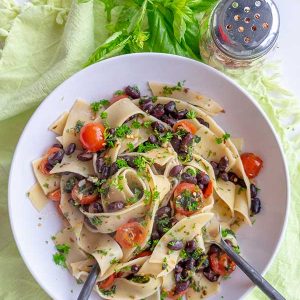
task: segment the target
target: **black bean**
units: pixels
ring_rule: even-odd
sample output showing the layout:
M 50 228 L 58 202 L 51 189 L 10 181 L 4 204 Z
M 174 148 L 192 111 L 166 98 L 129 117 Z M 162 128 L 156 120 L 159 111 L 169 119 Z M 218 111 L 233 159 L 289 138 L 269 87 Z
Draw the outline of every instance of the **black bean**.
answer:
M 56 152 L 49 155 L 48 159 L 48 163 L 53 166 L 62 161 L 64 155 L 64 151 L 65 150 L 61 149 L 60 150 Z
M 165 131 L 165 128 L 163 124 L 159 122 L 155 121 L 156 122 L 152 122 L 151 125 L 152 129 L 155 131 L 162 133 Z
M 139 271 L 140 267 L 141 266 L 139 266 L 135 264 L 131 266 L 131 272 L 133 273 L 137 273 Z
M 166 123 L 170 126 L 173 127 L 177 122 L 174 118 L 170 117 L 166 116 L 168 115 L 163 115 L 161 118 L 162 121 Z
M 180 273 L 175 273 L 174 276 L 175 282 L 178 283 L 182 281 L 182 278 Z
M 152 100 L 149 99 L 145 101 L 140 104 L 140 108 L 147 113 L 150 113 L 148 114 L 152 113 L 152 112 L 154 108 L 154 103 L 153 105 Z
M 210 178 L 206 173 L 202 172 L 201 172 L 196 175 L 196 176 L 198 184 L 200 184 L 204 186 L 208 185 L 209 181 L 210 183 Z
M 167 113 L 171 113 L 175 111 L 176 107 L 176 105 L 174 101 L 172 101 L 168 102 L 168 103 L 164 105 L 164 108 Z
M 185 151 L 187 148 L 192 142 L 194 137 L 193 134 L 189 133 L 187 133 L 183 138 L 181 143 L 180 148 L 181 151 Z
M 104 164 L 101 169 L 101 172 L 99 174 L 99 179 L 107 179 L 109 177 L 110 171 L 110 167 L 105 164 Z
M 199 117 L 200 118 L 196 118 L 200 124 L 201 124 L 207 127 L 208 129 L 209 127 L 209 123 L 205 121 L 201 118 Z
M 209 267 L 206 267 L 205 269 L 204 267 L 203 274 L 210 282 L 215 282 L 219 279 L 219 275 L 212 271 L 213 270 Z
M 112 135 L 114 135 L 116 131 L 116 129 L 114 128 L 110 128 L 109 130 L 108 128 L 108 133 Z
M 94 229 L 97 229 L 97 227 L 91 223 L 90 219 L 86 216 L 84 216 L 84 222 L 90 227 Z
M 179 150 L 180 145 L 181 141 L 179 138 L 174 136 L 171 140 L 171 144 L 175 151 L 178 152 Z
M 136 166 L 134 162 L 135 158 L 134 156 L 125 156 L 123 157 L 127 163 L 129 167 L 134 168 L 136 168 Z
M 183 270 L 182 265 L 181 267 L 178 263 L 175 267 L 175 270 L 174 268 L 175 273 L 181 273 Z
M 183 280 L 184 279 L 185 279 L 189 277 L 189 271 L 185 269 L 184 268 L 181 274 Z
M 261 203 L 260 199 L 256 197 L 257 198 L 252 199 L 251 202 L 251 211 L 254 215 L 259 213 L 261 210 Z
M 122 201 L 117 201 L 109 203 L 107 208 L 109 212 L 113 212 L 118 211 L 124 208 L 125 207 L 125 203 Z
M 256 186 L 255 186 L 252 182 L 250 186 L 251 198 L 255 198 L 257 196 L 258 190 Z
M 112 176 L 118 171 L 118 167 L 116 163 L 115 162 L 111 164 L 110 168 L 110 172 L 109 176 Z
M 74 143 L 70 143 L 67 147 L 65 151 L 66 156 L 67 155 L 71 155 L 76 149 L 76 144 Z
M 155 116 L 154 117 L 159 119 L 165 114 L 164 107 L 162 104 L 159 104 L 155 105 L 151 113 L 151 115 Z
M 229 159 L 225 156 L 221 158 L 219 162 L 218 167 L 221 172 L 224 172 L 227 168 L 229 164 Z
M 156 213 L 157 218 L 158 217 L 169 216 L 171 215 L 171 208 L 168 206 L 164 206 L 160 208 L 159 208 Z
M 148 139 L 149 142 L 153 144 L 157 143 L 157 139 L 154 135 L 150 135 Z
M 212 244 L 209 249 L 208 253 L 209 255 L 215 253 L 219 254 L 221 252 L 221 248 L 215 244 Z
M 48 162 L 45 164 L 45 168 L 49 173 L 53 168 L 54 166 Z
M 183 281 L 185 282 L 181 282 L 177 283 L 175 289 L 174 294 L 180 294 L 182 292 L 186 291 L 188 288 L 190 284 L 190 281 Z
M 232 242 L 230 241 L 232 240 L 225 239 L 226 244 L 230 245 L 228 246 L 233 246 Z
M 96 169 L 98 173 L 100 173 L 102 169 L 102 168 L 105 163 L 104 159 L 101 157 L 97 157 L 96 164 Z
M 174 217 L 173 218 L 172 217 L 170 221 L 171 223 L 171 227 L 173 227 L 177 222 L 178 224 L 178 220 Z
M 227 173 L 225 172 L 221 172 L 219 175 L 219 176 L 223 181 L 227 182 L 229 179 L 229 177 Z
M 187 182 L 193 184 L 197 184 L 197 181 L 196 177 L 193 176 L 188 173 L 184 172 L 185 173 L 182 173 L 181 177 L 182 181 Z
M 201 257 L 198 259 L 197 259 L 195 264 L 197 267 L 198 268 L 197 271 L 198 272 L 209 266 L 209 260 L 207 258 L 203 260 L 203 258 Z
M 125 91 L 126 94 L 133 99 L 137 99 L 140 98 L 140 92 L 137 86 L 127 86 L 124 91 Z
M 213 168 L 216 178 L 218 176 L 220 171 L 218 167 L 218 163 L 214 161 L 211 161 L 210 163 Z
M 93 153 L 89 152 L 82 152 L 77 155 L 77 159 L 81 161 L 87 161 L 92 160 L 93 156 Z
M 62 144 L 58 143 L 56 143 L 52 145 L 52 147 L 59 148 L 63 149 L 61 148 L 63 148 Z
M 182 241 L 178 240 L 173 240 L 169 242 L 167 246 L 170 250 L 172 250 L 177 251 L 182 249 L 183 247 L 184 246 Z
M 103 212 L 103 208 L 100 202 L 96 201 L 97 202 L 94 202 L 88 205 L 88 207 L 87 211 L 90 213 L 99 213 Z
M 241 187 L 246 189 L 247 188 L 246 184 L 244 180 L 239 178 L 237 184 L 241 186 Z
M 175 177 L 180 174 L 180 173 L 183 169 L 183 166 L 181 165 L 177 165 L 175 166 L 170 170 L 169 175 L 169 176 L 174 177 Z
M 152 231 L 152 232 L 151 236 L 152 240 L 159 240 L 160 239 L 160 235 L 157 230 L 156 230 Z
M 198 184 L 199 188 L 203 191 L 205 187 L 203 184 L 199 183 Z
M 230 172 L 228 173 L 229 181 L 235 183 L 233 184 L 237 184 L 239 180 L 238 176 L 234 173 L 232 172 Z
M 189 270 L 193 270 L 195 266 L 195 259 L 193 258 L 188 258 L 185 263 L 184 265 L 184 269 Z
M 189 240 L 191 241 L 187 241 L 185 246 L 185 250 L 189 253 L 191 253 L 196 250 L 197 245 L 195 241 L 196 240 Z
M 176 112 L 173 114 L 174 118 L 178 120 L 183 119 L 185 119 L 188 112 L 188 110 L 186 109 L 182 109 L 184 110 L 180 110 Z

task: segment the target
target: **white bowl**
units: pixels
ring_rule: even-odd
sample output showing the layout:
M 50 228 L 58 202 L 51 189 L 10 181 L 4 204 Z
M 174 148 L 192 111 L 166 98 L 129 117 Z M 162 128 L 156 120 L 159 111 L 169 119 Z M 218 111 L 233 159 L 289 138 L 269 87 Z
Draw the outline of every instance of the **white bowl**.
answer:
M 186 80 L 186 86 L 211 97 L 220 103 L 227 112 L 216 118 L 218 123 L 234 137 L 243 137 L 245 141 L 245 150 L 257 153 L 264 161 L 264 167 L 258 178 L 258 185 L 261 189 L 260 196 L 263 208 L 253 227 L 243 227 L 239 233 L 238 237 L 244 257 L 260 272 L 264 273 L 271 262 L 278 248 L 286 225 L 289 199 L 288 174 L 282 151 L 277 137 L 270 123 L 262 111 L 246 92 L 241 89 L 232 81 L 214 69 L 193 60 L 177 56 L 162 54 L 145 53 L 115 57 L 93 65 L 79 72 L 64 82 L 46 98 L 33 115 L 24 130 L 15 152 L 10 173 L 9 184 L 9 210 L 12 229 L 19 250 L 29 270 L 40 285 L 53 299 L 76 299 L 82 285 L 78 285 L 68 271 L 54 264 L 52 256 L 55 251 L 51 238 L 61 227 L 61 220 L 51 202 L 40 214 L 35 210 L 25 194 L 35 181 L 31 166 L 31 161 L 41 156 L 50 144 L 54 143 L 55 135 L 47 130 L 48 126 L 64 111 L 69 110 L 76 98 L 83 98 L 92 101 L 110 97 L 113 92 L 129 84 L 137 84 L 144 93 L 148 93 L 147 81 L 152 80 L 171 83 Z M 221 285 L 221 293 L 210 299 L 220 299 L 221 294 L 226 299 L 240 299 L 253 285 L 241 271 L 237 270 L 232 275 L 230 280 L 223 281 Z M 97 295 L 93 294 L 90 299 L 97 299 Z

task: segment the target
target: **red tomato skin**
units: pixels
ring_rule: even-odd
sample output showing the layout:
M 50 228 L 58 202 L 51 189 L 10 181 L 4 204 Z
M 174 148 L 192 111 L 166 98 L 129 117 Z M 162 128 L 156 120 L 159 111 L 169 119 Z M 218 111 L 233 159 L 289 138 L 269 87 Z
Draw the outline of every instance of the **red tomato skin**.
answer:
M 83 147 L 87 150 L 91 152 L 96 152 L 103 149 L 105 145 L 104 133 L 105 129 L 103 125 L 100 123 L 88 123 L 82 127 L 80 131 L 80 140 Z
M 182 121 L 178 121 L 173 127 L 173 130 L 176 131 L 178 127 L 181 127 L 185 129 L 186 131 L 191 133 L 194 134 L 197 132 L 197 127 L 191 122 L 187 120 L 180 120 Z
M 73 188 L 71 192 L 71 196 L 74 201 L 78 202 L 82 205 L 90 204 L 90 203 L 94 202 L 98 199 L 98 195 L 95 193 L 90 195 L 82 196 L 80 199 L 79 194 L 79 187 L 77 183 Z
M 175 198 L 179 195 L 185 190 L 189 190 L 192 194 L 195 190 L 197 185 L 185 182 L 180 182 L 182 183 L 178 184 L 174 191 L 174 196 Z
M 222 276 L 227 276 L 231 274 L 236 268 L 236 264 L 231 260 L 225 252 L 221 252 L 220 254 L 218 253 L 213 253 L 209 255 L 209 261 L 211 269 L 217 274 L 221 275 Z
M 47 194 L 47 198 L 52 201 L 56 202 L 60 202 L 61 198 L 61 189 L 59 188 Z
M 100 289 L 106 289 L 110 288 L 113 284 L 115 280 L 115 274 L 110 275 L 108 278 L 107 278 L 101 282 L 98 283 L 99 290 Z
M 255 178 L 259 173 L 260 172 L 262 167 L 263 167 L 263 160 L 258 156 L 253 153 L 243 153 L 241 156 L 241 158 L 244 168 L 246 175 L 251 179 Z
M 203 196 L 204 194 L 204 198 L 208 198 L 213 192 L 213 184 L 211 180 L 210 180 L 207 186 L 204 191 Z

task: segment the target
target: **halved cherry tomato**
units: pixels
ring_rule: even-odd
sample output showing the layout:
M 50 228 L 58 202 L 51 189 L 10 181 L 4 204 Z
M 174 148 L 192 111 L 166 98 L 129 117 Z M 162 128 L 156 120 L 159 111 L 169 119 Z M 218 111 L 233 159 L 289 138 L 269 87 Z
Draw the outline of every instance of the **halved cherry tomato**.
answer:
M 73 188 L 71 194 L 72 199 L 82 205 L 89 204 L 97 200 L 98 199 L 98 195 L 96 190 L 94 189 L 92 184 L 90 182 L 86 181 L 85 186 L 84 186 L 80 188 L 78 183 Z
M 209 261 L 211 269 L 216 273 L 222 276 L 227 276 L 231 274 L 236 268 L 236 264 L 232 261 L 226 253 L 222 251 L 219 255 L 219 253 L 213 253 L 210 255 L 209 256 Z
M 115 95 L 111 98 L 110 103 L 111 104 L 112 104 L 122 99 L 127 98 L 128 98 L 128 95 L 126 94 L 122 94 L 120 95 Z
M 48 158 L 50 155 L 55 153 L 59 151 L 61 149 L 57 147 L 52 147 L 47 150 L 47 151 L 44 158 L 43 158 L 38 167 L 38 168 L 42 174 L 47 176 L 48 174 L 49 176 L 50 172 L 47 168 Z
M 192 122 L 185 120 L 180 120 L 182 121 L 178 121 L 173 127 L 173 130 L 176 131 L 177 129 L 177 128 L 181 127 L 188 132 L 193 133 L 191 134 L 195 134 L 197 132 L 197 128 Z
M 152 252 L 148 250 L 144 251 L 135 256 L 135 258 L 138 258 L 147 256 L 151 256 L 152 254 Z
M 137 222 L 131 222 L 123 225 L 118 228 L 116 232 L 115 239 L 123 248 L 128 249 L 132 248 L 136 245 L 141 245 L 144 240 L 145 240 L 147 233 L 144 227 Z
M 213 190 L 213 184 L 211 180 L 210 180 L 207 186 L 204 191 L 203 196 L 204 194 L 204 198 L 207 198 L 212 194 Z
M 172 290 L 168 292 L 168 298 L 173 300 L 177 300 L 181 299 L 182 296 L 186 294 L 187 290 L 183 291 L 178 294 L 174 294 L 174 291 Z
M 104 126 L 100 123 L 88 123 L 82 127 L 80 131 L 80 140 L 82 144 L 85 149 L 91 152 L 96 152 L 104 148 L 105 144 L 104 132 L 105 130 Z
M 176 187 L 176 188 L 174 192 L 175 208 L 176 212 L 182 215 L 186 216 L 190 216 L 197 212 L 201 207 L 200 203 L 203 199 L 203 194 L 199 187 L 194 184 L 183 182 Z M 186 191 L 190 192 L 190 194 L 197 193 L 196 197 L 193 196 L 194 200 L 194 201 L 190 203 L 192 204 L 196 203 L 198 207 L 196 207 L 192 209 L 188 209 L 184 207 L 179 196 L 185 192 Z
M 102 281 L 98 283 L 99 290 L 100 289 L 106 289 L 110 288 L 113 284 L 115 280 L 116 276 L 115 278 L 115 274 L 110 275 L 109 277 Z
M 47 194 L 47 198 L 50 200 L 54 201 L 55 202 L 59 202 L 61 199 L 61 189 L 59 188 Z
M 251 179 L 256 177 L 259 173 L 263 165 L 263 160 L 259 157 L 253 153 L 244 153 L 241 155 L 241 159 L 247 176 Z
M 175 198 L 179 195 L 184 191 L 187 190 L 191 192 L 192 194 L 196 189 L 196 185 L 194 184 L 184 182 L 180 182 L 182 183 L 178 184 L 174 191 L 174 196 Z

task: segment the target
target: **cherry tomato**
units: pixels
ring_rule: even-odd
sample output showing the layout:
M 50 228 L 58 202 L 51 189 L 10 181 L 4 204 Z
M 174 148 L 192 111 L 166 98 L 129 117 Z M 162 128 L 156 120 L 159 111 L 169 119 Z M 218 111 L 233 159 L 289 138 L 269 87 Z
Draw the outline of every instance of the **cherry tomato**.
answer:
M 61 198 L 61 189 L 59 188 L 47 194 L 47 198 L 50 200 L 54 201 L 55 202 L 60 202 Z
M 145 240 L 147 233 L 144 227 L 137 222 L 131 222 L 123 225 L 118 228 L 116 232 L 115 239 L 123 248 L 128 249 L 132 248 L 136 245 L 141 245 L 144 240 Z
M 111 98 L 110 103 L 111 104 L 112 104 L 122 99 L 128 98 L 128 95 L 126 94 L 123 94 L 119 95 L 115 95 Z
M 103 125 L 100 123 L 88 123 L 82 127 L 80 131 L 80 140 L 82 144 L 85 149 L 91 152 L 96 152 L 104 148 L 105 139 L 104 138 L 104 133 L 105 129 Z
M 147 256 L 151 256 L 152 254 L 152 252 L 148 250 L 144 251 L 138 254 L 138 256 L 137 254 L 135 258 L 138 258 Z
M 263 165 L 263 160 L 259 157 L 253 153 L 245 153 L 241 155 L 241 159 L 247 176 L 251 179 L 256 177 L 259 173 Z
M 194 134 L 197 132 L 197 128 L 192 122 L 185 120 L 180 120 L 182 121 L 178 121 L 173 127 L 173 130 L 176 131 L 178 127 L 181 127 L 188 132 Z
M 47 168 L 48 161 L 48 157 L 52 154 L 53 154 L 59 151 L 61 149 L 57 147 L 52 147 L 47 150 L 47 151 L 44 158 L 43 158 L 38 167 L 38 168 L 43 175 L 50 175 L 50 172 Z
M 180 195 L 183 191 L 187 190 L 191 192 L 192 194 L 195 191 L 196 187 L 196 185 L 194 184 L 184 182 L 180 182 L 182 183 L 178 184 L 174 191 L 174 196 L 175 198 Z
M 89 204 L 97 200 L 98 199 L 98 195 L 91 182 L 86 182 L 83 187 L 79 188 L 79 186 L 77 183 L 73 188 L 71 194 L 72 199 L 82 205 Z
M 174 192 L 175 208 L 176 212 L 182 215 L 186 216 L 190 216 L 197 212 L 201 207 L 200 202 L 201 202 L 203 198 L 203 194 L 199 187 L 195 185 L 190 183 L 182 182 L 176 188 Z M 187 208 L 183 206 L 183 204 L 180 199 L 178 201 L 178 196 L 180 196 L 184 191 L 189 191 L 190 193 L 191 194 L 195 192 L 197 194 L 195 198 L 193 195 L 194 200 L 190 203 L 191 205 L 196 203 L 197 207 L 196 207 L 192 209 L 187 209 Z
M 187 290 L 183 291 L 178 294 L 174 294 L 174 291 L 172 290 L 168 292 L 168 298 L 173 300 L 177 300 L 181 299 L 182 296 L 186 294 L 185 293 L 187 292 Z
M 211 180 L 210 180 L 207 186 L 204 191 L 203 196 L 204 194 L 204 198 L 207 198 L 212 194 L 213 190 L 213 184 Z
M 102 281 L 98 283 L 99 290 L 100 289 L 106 289 L 110 288 L 113 284 L 115 280 L 116 276 L 115 278 L 115 274 L 110 275 L 109 277 Z
M 222 276 L 227 276 L 231 274 L 236 268 L 236 265 L 223 250 L 220 254 L 218 253 L 213 253 L 209 255 L 209 261 L 211 269 L 216 273 Z

